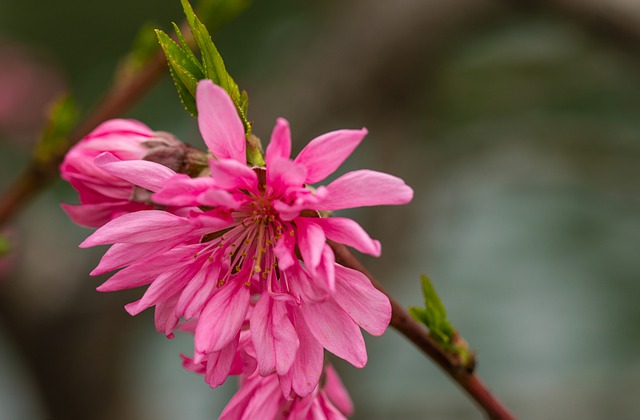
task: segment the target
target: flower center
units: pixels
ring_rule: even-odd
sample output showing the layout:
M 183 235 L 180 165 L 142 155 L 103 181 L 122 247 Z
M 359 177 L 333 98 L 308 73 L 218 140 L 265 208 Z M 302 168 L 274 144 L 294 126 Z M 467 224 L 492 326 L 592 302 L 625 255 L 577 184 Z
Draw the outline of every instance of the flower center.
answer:
M 257 196 L 251 195 L 254 200 L 230 214 L 235 222 L 229 229 L 203 236 L 203 243 L 211 237 L 206 248 L 199 253 L 210 252 L 208 259 L 212 262 L 220 262 L 224 268 L 219 277 L 219 286 L 227 282 L 232 276 L 237 276 L 244 281 L 247 286 L 254 281 L 261 282 L 271 282 L 276 271 L 277 263 L 274 248 L 284 229 L 284 225 L 278 216 L 270 201 L 264 194 Z

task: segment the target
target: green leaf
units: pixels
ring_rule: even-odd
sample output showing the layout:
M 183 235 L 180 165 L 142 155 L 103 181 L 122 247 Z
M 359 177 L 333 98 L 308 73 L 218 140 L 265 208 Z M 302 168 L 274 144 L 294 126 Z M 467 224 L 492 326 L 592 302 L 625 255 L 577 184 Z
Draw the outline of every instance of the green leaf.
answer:
M 221 56 L 214 44 L 206 27 L 198 18 L 194 12 L 188 0 L 181 0 L 185 15 L 194 40 L 200 50 L 200 60 L 192 51 L 189 42 L 183 35 L 179 27 L 174 22 L 177 42 L 169 37 L 166 33 L 160 30 L 156 30 L 157 38 L 167 59 L 169 69 L 180 98 L 187 111 L 197 117 L 196 91 L 198 82 L 203 79 L 209 79 L 224 89 L 228 93 L 234 104 L 244 127 L 247 143 L 247 160 L 250 165 L 264 166 L 264 157 L 259 140 L 251 134 L 251 124 L 247 118 L 248 102 L 248 94 L 241 90 L 228 72 Z M 221 25 L 224 20 L 242 11 L 250 2 L 246 0 L 204 0 L 203 7 L 211 13 L 220 13 L 216 25 Z
M 441 301 L 428 277 L 422 274 L 421 278 L 422 290 L 425 303 L 425 308 L 410 307 L 409 312 L 415 319 L 423 323 L 429 330 L 432 337 L 442 344 L 447 344 L 451 342 L 455 330 L 447 319 L 446 309 Z
M 68 136 L 78 120 L 79 112 L 78 108 L 73 99 L 69 95 L 65 94 L 58 98 L 52 105 L 49 110 L 47 122 L 42 132 L 39 140 L 34 149 L 34 159 L 41 164 L 47 164 L 51 161 L 53 157 L 63 152 L 67 143 Z
M 429 335 L 449 354 L 463 366 L 468 369 L 474 370 L 475 362 L 475 355 L 469 348 L 465 340 L 460 336 L 447 319 L 446 309 L 428 277 L 422 274 L 421 279 L 422 291 L 425 303 L 425 308 L 413 307 L 408 307 L 409 312 L 412 317 L 426 326 L 429 330 Z
M 160 30 L 156 30 L 158 41 L 166 56 L 170 72 L 182 103 L 187 111 L 193 116 L 197 116 L 197 110 L 195 98 L 197 82 L 205 77 L 201 66 L 192 52 L 184 42 L 184 47 L 180 46 L 164 32 Z M 184 41 L 180 33 L 179 38 L 182 44 Z
M 187 55 L 190 60 L 198 67 L 200 73 L 204 76 L 205 72 L 204 68 L 199 60 L 192 51 L 185 39 L 178 25 L 172 22 L 173 27 L 182 49 Z
M 251 125 L 248 120 L 246 114 L 247 102 L 245 93 L 245 99 L 243 99 L 238 86 L 227 71 L 223 59 L 215 46 L 207 29 L 198 18 L 195 14 L 190 4 L 187 0 L 181 0 L 186 18 L 192 33 L 201 53 L 201 61 L 204 72 L 204 76 L 223 88 L 229 94 L 237 109 L 244 126 L 246 134 L 249 135 L 251 131 Z

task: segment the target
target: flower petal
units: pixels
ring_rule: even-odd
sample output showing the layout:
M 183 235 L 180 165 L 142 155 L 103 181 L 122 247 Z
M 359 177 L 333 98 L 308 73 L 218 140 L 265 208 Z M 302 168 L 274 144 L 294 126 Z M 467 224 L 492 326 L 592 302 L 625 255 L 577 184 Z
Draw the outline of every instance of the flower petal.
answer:
M 259 373 L 263 376 L 276 372 L 280 375 L 286 374 L 293 364 L 299 343 L 295 330 L 287 314 L 286 304 L 273 300 L 267 293 L 263 293 L 252 312 L 250 326 L 251 335 L 256 351 Z
M 222 159 L 220 160 L 210 159 L 209 164 L 211 172 L 211 177 L 214 179 L 216 187 L 228 190 L 234 190 L 239 188 L 246 189 L 253 191 L 257 189 L 258 178 L 255 172 L 244 164 L 230 159 Z
M 362 328 L 374 336 L 379 336 L 383 334 L 388 326 L 391 318 L 391 308 L 389 300 L 385 295 L 374 287 L 365 275 L 357 271 L 336 264 L 336 292 L 332 296 L 341 308 Z
M 116 218 L 121 215 L 138 211 L 150 209 L 147 204 L 128 201 L 113 201 L 105 203 L 72 205 L 64 203 L 60 204 L 63 209 L 75 223 L 86 227 L 99 228 L 111 220 Z
M 292 188 L 299 189 L 303 187 L 306 177 L 306 168 L 303 166 L 295 163 L 288 159 L 278 158 L 274 158 L 266 170 L 267 172 L 266 176 L 268 189 L 267 194 L 276 196 L 278 197 L 286 193 L 288 189 Z
M 284 232 L 278 240 L 274 249 L 274 252 L 278 260 L 278 266 L 280 270 L 286 270 L 293 266 L 298 261 L 295 252 L 295 236 L 288 233 L 294 231 L 288 223 L 283 225 L 282 231 Z
M 164 334 L 170 339 L 174 338 L 173 332 L 179 321 L 179 317 L 175 315 L 175 310 L 174 310 L 179 294 L 174 294 L 171 298 L 158 302 L 156 305 L 154 313 L 154 321 L 157 332 Z
M 300 309 L 311 332 L 324 348 L 339 357 L 360 368 L 365 366 L 367 361 L 367 357 L 365 345 L 363 337 L 357 325 L 341 307 L 333 299 L 328 299 L 320 303 L 302 305 Z
M 329 218 L 304 218 L 309 223 L 316 224 L 322 228 L 327 238 L 354 248 L 359 251 L 368 254 L 379 257 L 381 252 L 381 245 L 379 241 L 373 240 L 359 224 L 351 219 L 339 217 L 331 217 Z M 303 218 L 298 218 L 297 221 Z
M 175 308 L 176 315 L 180 317 L 184 316 L 186 319 L 190 319 L 199 314 L 202 308 L 211 296 L 215 288 L 221 268 L 220 263 L 205 263 L 205 266 L 198 271 L 181 293 L 180 297 Z
M 163 272 L 153 281 L 140 300 L 126 305 L 125 308 L 130 315 L 136 315 L 148 308 L 156 304 L 173 296 L 185 287 L 193 276 L 193 268 L 189 265 L 184 264 L 172 270 Z
M 198 112 L 198 122 L 200 131 L 205 142 L 210 151 L 219 159 L 233 159 L 244 165 L 246 161 L 246 149 L 244 127 L 239 117 L 235 106 L 226 91 L 209 80 L 201 80 L 198 84 L 196 94 L 196 100 Z
M 360 130 L 338 130 L 324 134 L 312 140 L 300 153 L 295 159 L 295 163 L 299 163 L 307 168 L 307 176 L 306 183 L 311 184 L 321 181 L 336 170 L 340 166 L 359 144 L 367 134 L 367 130 L 363 128 Z
M 400 178 L 384 173 L 368 170 L 359 170 L 345 174 L 334 181 L 326 187 L 327 192 L 326 196 L 317 206 L 317 210 L 336 210 L 359 207 L 382 205 L 396 205 L 409 203 L 413 196 L 413 190 Z
M 157 203 L 169 206 L 190 206 L 199 205 L 197 198 L 200 194 L 215 186 L 214 180 L 210 177 L 202 177 L 192 178 L 183 174 L 177 174 L 166 181 L 161 189 L 152 196 L 152 200 Z
M 310 270 L 313 274 L 320 263 L 326 241 L 325 235 L 321 227 L 313 223 L 309 223 L 306 218 L 300 218 L 296 220 L 298 244 L 303 261 L 309 270 Z
M 292 376 L 292 386 L 296 394 L 303 397 L 310 394 L 317 386 L 323 370 L 324 354 L 323 347 L 314 336 L 305 321 L 302 313 L 298 310 L 294 312 L 294 322 L 300 343 L 291 372 Z
M 223 384 L 226 380 L 230 373 L 231 368 L 235 358 L 238 345 L 239 333 L 237 337 L 219 351 L 210 354 L 207 360 L 205 378 L 206 382 L 213 388 Z
M 247 201 L 243 196 L 239 194 L 235 196 L 227 191 L 218 189 L 210 189 L 198 195 L 197 199 L 198 203 L 205 206 L 214 207 L 223 207 L 229 209 L 238 209 L 243 203 Z
M 331 402 L 343 413 L 348 416 L 352 415 L 354 411 L 354 405 L 345 387 L 332 365 L 327 365 L 325 368 L 325 375 L 326 379 L 324 391 Z
M 154 135 L 153 131 L 146 125 L 136 120 L 128 119 L 112 119 L 102 123 L 91 132 L 86 138 L 90 139 L 107 135 L 118 134 L 131 134 L 150 137 Z
M 117 243 L 111 246 L 104 255 L 97 267 L 89 274 L 92 276 L 97 276 L 134 263 L 148 259 L 154 255 L 160 254 L 170 249 L 173 244 L 160 241 L 159 242 L 141 243 Z
M 208 353 L 221 350 L 225 346 L 236 336 L 244 320 L 249 307 L 250 295 L 249 287 L 238 281 L 234 281 L 219 288 L 207 302 L 199 318 L 195 333 L 195 347 L 197 352 Z
M 322 284 L 331 292 L 335 292 L 335 256 L 332 249 L 329 245 L 325 243 L 323 249 L 321 258 L 319 266 L 315 270 L 314 276 L 321 280 Z
M 172 169 L 158 163 L 142 160 L 130 160 L 122 161 L 109 152 L 105 152 L 96 157 L 94 161 L 95 165 L 104 170 L 110 174 L 127 181 L 133 184 L 154 192 L 160 190 L 165 182 L 176 174 Z
M 81 249 L 98 245 L 109 244 L 120 242 L 133 243 L 141 243 L 159 241 L 165 241 L 177 243 L 185 241 L 183 236 L 193 229 L 189 220 L 169 213 L 165 211 L 155 210 L 146 210 L 124 215 L 111 221 L 99 229 L 80 244 Z
M 266 155 L 265 159 L 267 168 L 272 165 L 273 160 L 281 158 L 289 160 L 291 152 L 291 134 L 288 121 L 283 118 L 278 118 L 272 133 L 269 145 L 266 150 Z

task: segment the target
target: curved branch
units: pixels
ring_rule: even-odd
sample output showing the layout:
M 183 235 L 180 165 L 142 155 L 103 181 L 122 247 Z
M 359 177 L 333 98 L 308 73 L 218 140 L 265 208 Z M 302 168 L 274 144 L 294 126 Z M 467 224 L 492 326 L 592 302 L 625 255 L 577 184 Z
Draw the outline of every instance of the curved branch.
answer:
M 490 419 L 501 420 L 510 420 L 515 418 L 507 409 L 488 389 L 471 368 L 465 366 L 451 358 L 429 335 L 427 330 L 410 316 L 403 306 L 393 299 L 373 276 L 348 249 L 345 245 L 329 242 L 336 256 L 336 261 L 345 266 L 356 270 L 366 275 L 377 289 L 384 293 L 389 298 L 392 309 L 392 316 L 390 324 L 429 357 L 449 375 L 480 407 Z
M 46 166 L 32 160 L 27 168 L 11 185 L 8 190 L 2 197 L 0 203 L 0 226 L 5 225 L 29 200 L 32 196 L 56 178 L 58 167 L 67 151 L 82 138 L 88 134 L 99 124 L 108 119 L 117 117 L 123 114 L 134 104 L 153 86 L 163 73 L 166 63 L 164 56 L 160 49 L 150 60 L 148 64 L 137 74 L 129 80 L 121 84 L 117 84 L 108 92 L 94 109 L 72 133 L 64 149 L 54 156 Z

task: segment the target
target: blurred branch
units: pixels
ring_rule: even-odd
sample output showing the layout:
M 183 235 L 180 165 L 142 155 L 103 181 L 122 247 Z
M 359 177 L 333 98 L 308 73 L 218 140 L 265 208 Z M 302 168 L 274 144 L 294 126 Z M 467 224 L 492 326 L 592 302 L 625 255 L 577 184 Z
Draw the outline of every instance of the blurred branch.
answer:
M 12 183 L 7 191 L 0 200 L 0 226 L 5 225 L 29 200 L 33 196 L 57 177 L 59 165 L 70 148 L 102 122 L 108 119 L 120 116 L 134 105 L 157 82 L 166 66 L 166 61 L 163 52 L 159 48 L 143 69 L 123 83 L 116 82 L 94 109 L 72 132 L 65 146 L 58 151 L 45 164 L 33 158 L 25 171 Z
M 438 345 L 429 335 L 427 330 L 409 315 L 405 308 L 392 298 L 384 288 L 344 245 L 330 242 L 332 248 L 335 254 L 337 262 L 345 266 L 356 270 L 366 275 L 375 287 L 386 295 L 390 299 L 392 310 L 392 316 L 390 324 L 429 357 L 466 391 L 469 396 L 477 403 L 490 419 L 515 419 L 498 399 L 497 400 L 474 372 L 474 365 L 468 366 L 460 360 L 453 358 Z

